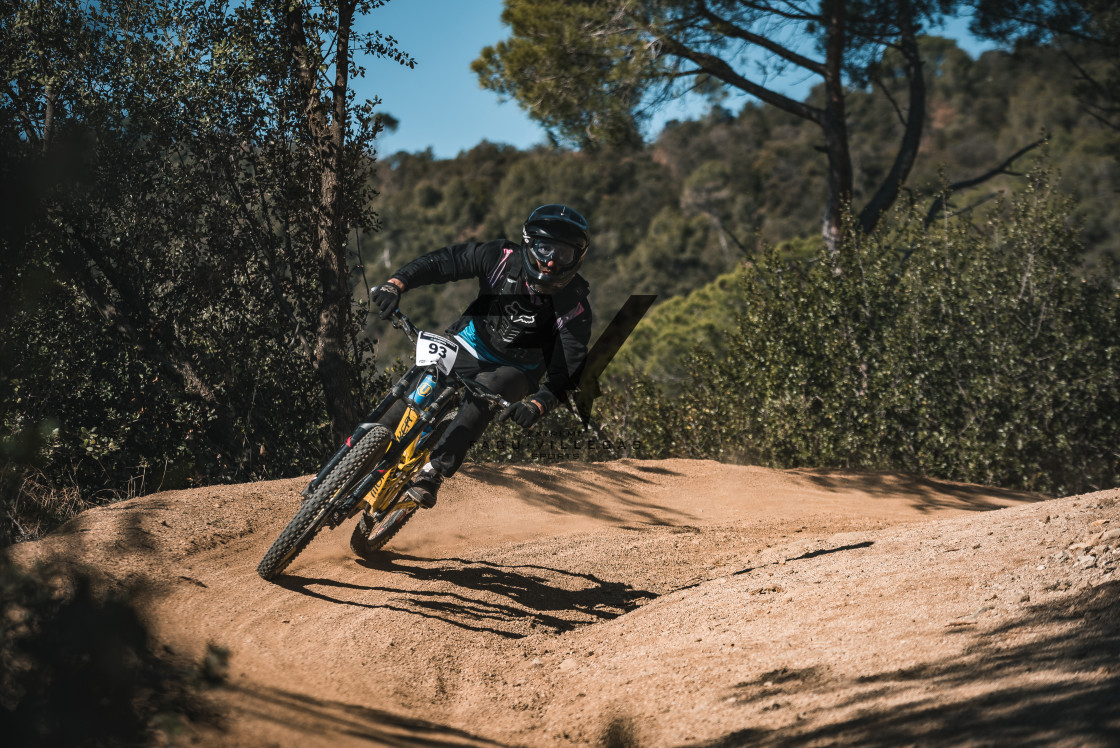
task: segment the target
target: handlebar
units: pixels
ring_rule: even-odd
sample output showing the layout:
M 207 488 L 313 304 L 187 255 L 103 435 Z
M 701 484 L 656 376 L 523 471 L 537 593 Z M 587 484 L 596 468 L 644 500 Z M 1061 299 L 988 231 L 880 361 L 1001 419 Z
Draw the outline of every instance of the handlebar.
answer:
M 507 410 L 512 407 L 511 403 L 498 394 L 491 391 L 482 384 L 471 378 L 452 372 L 452 376 L 468 390 L 472 395 Z M 420 329 L 398 308 L 391 315 L 391 322 L 394 328 L 401 329 L 414 344 L 419 337 Z

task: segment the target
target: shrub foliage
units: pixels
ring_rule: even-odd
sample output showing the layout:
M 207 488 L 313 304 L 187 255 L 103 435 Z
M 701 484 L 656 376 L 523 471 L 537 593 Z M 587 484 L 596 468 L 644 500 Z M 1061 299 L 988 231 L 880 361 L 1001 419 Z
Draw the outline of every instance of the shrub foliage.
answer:
M 1120 295 L 1106 274 L 1087 276 L 1079 263 L 1083 254 L 1069 221 L 1070 203 L 1052 191 L 1047 174 L 1038 172 L 1024 191 L 992 209 L 979 225 L 947 215 L 929 225 L 914 211 L 902 211 L 871 236 L 849 231 L 838 256 L 821 249 L 806 262 L 773 250 L 745 269 L 738 292 L 741 311 L 718 355 L 700 346 L 682 358 L 692 377 L 687 387 L 667 405 L 650 382 L 631 377 L 615 383 L 604 403 L 603 420 L 621 442 L 640 441 L 649 456 L 682 456 L 745 460 L 778 467 L 811 466 L 891 470 L 1061 494 L 1117 485 L 1120 480 L 1120 376 Z M 646 413 L 634 418 L 635 400 Z

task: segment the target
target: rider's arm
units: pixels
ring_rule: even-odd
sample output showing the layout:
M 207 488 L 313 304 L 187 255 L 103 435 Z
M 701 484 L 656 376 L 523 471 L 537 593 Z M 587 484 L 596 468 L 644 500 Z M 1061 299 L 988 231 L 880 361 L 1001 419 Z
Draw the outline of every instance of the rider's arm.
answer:
M 551 353 L 546 358 L 547 367 L 546 375 L 539 391 L 530 397 L 530 401 L 535 401 L 543 413 L 547 413 L 562 402 L 568 390 L 575 388 L 578 384 L 587 356 L 592 324 L 592 313 L 587 299 L 583 298 L 567 319 L 561 317 Z
M 482 243 L 471 242 L 447 246 L 420 256 L 402 267 L 389 280 L 404 290 L 426 285 L 448 282 L 483 276 L 494 265 L 502 250 L 503 242 L 499 240 Z

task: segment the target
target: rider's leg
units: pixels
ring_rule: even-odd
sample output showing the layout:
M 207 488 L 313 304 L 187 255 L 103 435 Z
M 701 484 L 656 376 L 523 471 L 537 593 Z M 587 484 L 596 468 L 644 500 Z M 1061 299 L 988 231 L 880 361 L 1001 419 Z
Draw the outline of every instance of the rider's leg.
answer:
M 430 463 L 443 477 L 449 477 L 459 469 L 469 449 L 481 436 L 495 415 L 488 403 L 467 396 L 461 404 L 458 413 L 431 454 Z M 536 383 L 524 371 L 510 366 L 490 366 L 475 377 L 480 384 L 514 402 L 522 399 L 532 391 Z
M 445 475 L 442 466 L 433 465 L 432 456 L 437 454 L 443 443 L 443 436 L 440 441 L 434 446 L 428 461 L 408 485 L 407 493 L 424 508 L 432 508 L 436 504 L 438 491 Z M 457 374 L 476 379 L 481 371 L 480 362 L 471 356 L 461 352 L 455 361 L 454 370 Z M 445 435 L 458 420 L 458 416 L 462 413 L 461 405 L 456 418 L 452 419 L 444 433 Z M 445 474 L 450 475 L 453 470 Z
M 459 469 L 469 449 L 480 437 L 492 419 L 494 414 L 489 404 L 465 394 L 457 413 L 432 451 L 428 462 L 410 484 L 409 492 L 422 506 L 429 508 L 435 505 L 438 491 L 443 479 L 451 476 Z M 472 357 L 460 354 L 455 365 L 456 372 L 474 379 L 487 388 L 511 401 L 521 400 L 535 389 L 538 379 L 515 367 L 479 362 Z

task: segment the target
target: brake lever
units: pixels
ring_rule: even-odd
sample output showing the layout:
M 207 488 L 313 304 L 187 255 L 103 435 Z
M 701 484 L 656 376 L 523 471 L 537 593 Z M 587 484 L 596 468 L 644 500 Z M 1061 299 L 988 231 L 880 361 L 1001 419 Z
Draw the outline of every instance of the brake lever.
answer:
M 397 329 L 402 329 L 408 338 L 415 343 L 417 339 L 417 329 L 403 312 L 398 307 L 393 313 L 390 318 L 392 326 Z
M 465 377 L 458 377 L 459 380 L 468 391 L 474 396 L 496 404 L 504 409 L 504 411 L 508 411 L 513 405 L 498 394 L 480 389 L 483 386 Z M 499 414 L 499 422 L 505 420 Z

